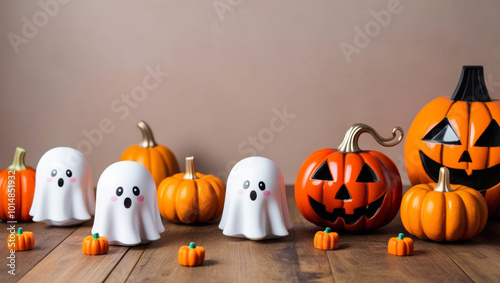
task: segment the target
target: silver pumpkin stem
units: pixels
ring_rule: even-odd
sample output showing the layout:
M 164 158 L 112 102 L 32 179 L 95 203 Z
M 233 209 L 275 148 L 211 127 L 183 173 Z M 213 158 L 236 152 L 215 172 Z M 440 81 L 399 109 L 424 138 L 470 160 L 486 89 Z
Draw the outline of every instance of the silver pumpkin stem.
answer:
M 186 157 L 186 172 L 183 178 L 183 179 L 190 180 L 195 180 L 199 178 L 196 175 L 195 165 L 193 156 L 189 157 Z
M 140 143 L 139 142 L 139 147 L 144 148 L 149 148 L 157 146 L 157 144 L 155 140 L 152 132 L 150 128 L 144 121 L 140 121 L 138 124 L 139 129 L 140 128 L 142 135 L 142 139 Z
M 402 128 L 398 126 L 394 127 L 392 131 L 392 136 L 388 138 L 384 138 L 379 135 L 373 128 L 365 124 L 361 123 L 356 123 L 349 128 L 345 135 L 344 139 L 340 145 L 337 149 L 338 152 L 345 153 L 356 153 L 361 151 L 358 145 L 358 140 L 360 135 L 365 132 L 370 133 L 379 144 L 383 146 L 388 147 L 394 146 L 398 144 L 403 140 L 404 132 Z M 400 133 L 399 138 L 396 139 L 397 133 L 398 132 Z
M 439 178 L 434 189 L 433 190 L 437 192 L 441 192 L 443 193 L 455 191 L 451 188 L 450 183 L 450 176 L 448 168 L 444 167 L 441 167 L 439 173 Z

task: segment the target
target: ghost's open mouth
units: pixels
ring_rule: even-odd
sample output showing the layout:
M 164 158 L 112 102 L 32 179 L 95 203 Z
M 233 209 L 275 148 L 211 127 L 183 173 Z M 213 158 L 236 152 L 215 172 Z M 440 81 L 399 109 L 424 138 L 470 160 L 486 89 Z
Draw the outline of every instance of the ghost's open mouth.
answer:
M 61 187 L 63 187 L 64 184 L 64 180 L 61 178 L 59 178 L 58 182 L 58 186 Z
M 456 169 L 447 167 L 449 171 L 450 177 L 450 182 L 454 184 L 459 184 L 476 189 L 476 190 L 480 191 L 488 189 L 500 183 L 500 164 L 491 167 L 486 169 L 480 170 L 473 170 L 471 175 L 467 175 L 467 171 L 460 169 Z M 439 177 L 439 171 L 442 165 L 435 161 L 430 158 L 421 151 L 419 151 L 422 164 L 425 171 L 430 178 L 435 182 L 437 182 Z
M 339 218 L 343 219 L 345 224 L 351 225 L 354 224 L 360 220 L 362 216 L 366 216 L 369 219 L 373 217 L 378 212 L 380 208 L 383 203 L 385 197 L 385 193 L 383 196 L 371 203 L 366 207 L 361 207 L 354 209 L 354 214 L 346 214 L 345 209 L 343 208 L 336 208 L 331 212 L 326 211 L 325 205 L 314 200 L 313 198 L 309 197 L 310 204 L 313 209 L 315 213 L 323 219 L 333 223 Z
M 132 203 L 131 199 L 127 197 L 126 199 L 125 197 L 124 204 L 125 208 L 127 208 L 127 209 L 131 207 Z
M 253 201 L 255 201 L 257 197 L 257 195 L 256 191 L 252 190 L 254 191 L 251 191 L 250 195 L 250 199 Z

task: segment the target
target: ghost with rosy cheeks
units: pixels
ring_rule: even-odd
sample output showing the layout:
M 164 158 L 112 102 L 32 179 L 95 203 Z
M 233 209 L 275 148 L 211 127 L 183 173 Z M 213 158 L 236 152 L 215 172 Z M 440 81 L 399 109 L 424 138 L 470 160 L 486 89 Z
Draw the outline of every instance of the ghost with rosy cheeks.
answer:
M 283 237 L 288 235 L 288 230 L 292 228 L 292 224 L 289 216 L 284 181 L 283 176 L 279 168 L 269 159 L 262 157 L 248 157 L 237 163 L 230 172 L 227 183 L 226 196 L 223 212 L 219 228 L 223 230 L 224 235 L 258 240 L 272 238 Z
M 31 208 L 29 213 L 35 222 L 44 222 L 50 225 L 59 226 L 66 226 L 78 224 L 89 220 L 94 213 L 95 205 L 95 201 L 92 176 L 90 165 L 85 157 L 82 153 L 75 149 L 67 147 L 58 147 L 50 150 L 45 153 L 40 160 L 36 169 L 35 192 Z
M 96 211 L 94 222 L 92 229 L 92 233 L 98 233 L 107 238 L 110 244 L 127 246 L 131 246 L 149 242 L 159 239 L 161 234 L 164 230 L 161 220 L 158 205 L 155 182 L 151 174 L 142 164 L 131 161 L 121 161 L 113 164 L 104 170 L 97 184 Z

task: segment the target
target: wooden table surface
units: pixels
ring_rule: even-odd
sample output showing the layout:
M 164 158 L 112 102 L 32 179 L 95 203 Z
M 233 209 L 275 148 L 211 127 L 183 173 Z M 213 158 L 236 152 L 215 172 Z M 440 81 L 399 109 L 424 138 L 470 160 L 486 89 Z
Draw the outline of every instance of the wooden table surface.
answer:
M 0 282 L 80 282 L 124 282 L 157 281 L 180 282 L 265 282 L 269 281 L 354 282 L 366 281 L 373 282 L 500 282 L 500 222 L 490 220 L 482 233 L 471 240 L 454 243 L 438 243 L 420 240 L 412 236 L 415 243 L 415 254 L 409 257 L 392 256 L 387 253 L 387 241 L 405 230 L 398 215 L 390 224 L 377 230 L 354 233 L 341 232 L 339 249 L 332 251 L 317 250 L 312 246 L 315 232 L 322 229 L 306 221 L 298 211 L 293 196 L 293 187 L 287 186 L 287 193 L 289 208 L 294 228 L 287 237 L 275 240 L 253 241 L 224 236 L 217 226 L 218 222 L 199 226 L 173 224 L 164 219 L 165 230 L 160 240 L 148 244 L 132 247 L 111 246 L 108 254 L 97 256 L 83 255 L 81 247 L 83 238 L 91 233 L 92 220 L 80 226 L 66 227 L 52 227 L 42 223 L 19 223 L 15 226 L 34 233 L 36 242 L 34 250 L 16 253 L 15 275 L 8 274 L 7 260 L 8 252 L 6 247 L 2 251 Z M 206 249 L 205 265 L 198 267 L 183 267 L 178 264 L 177 255 L 179 247 L 193 241 Z M 5 240 L 8 234 L 6 223 L 0 223 Z

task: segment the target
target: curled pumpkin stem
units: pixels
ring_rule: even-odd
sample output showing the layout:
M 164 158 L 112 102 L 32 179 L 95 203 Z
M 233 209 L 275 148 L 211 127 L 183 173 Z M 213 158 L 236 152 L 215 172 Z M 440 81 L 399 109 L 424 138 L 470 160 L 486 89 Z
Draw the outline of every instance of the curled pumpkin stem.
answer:
M 394 127 L 392 131 L 392 136 L 387 138 L 381 136 L 371 127 L 365 124 L 361 123 L 356 123 L 350 127 L 345 136 L 343 141 L 337 149 L 338 152 L 347 153 L 356 153 L 362 151 L 358 145 L 359 136 L 363 133 L 367 133 L 371 134 L 378 143 L 383 146 L 388 147 L 394 146 L 400 143 L 404 136 L 404 132 L 402 128 L 398 126 Z M 399 132 L 399 138 L 398 136 L 397 132 Z
M 142 139 L 140 143 L 139 142 L 139 147 L 144 148 L 149 148 L 157 146 L 157 144 L 154 138 L 153 133 L 150 128 L 144 121 L 140 121 L 138 124 L 139 129 L 140 128 L 142 135 Z

